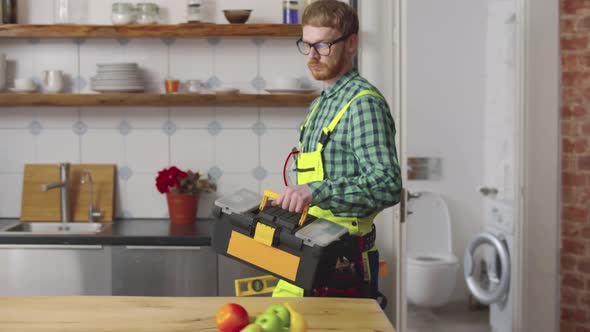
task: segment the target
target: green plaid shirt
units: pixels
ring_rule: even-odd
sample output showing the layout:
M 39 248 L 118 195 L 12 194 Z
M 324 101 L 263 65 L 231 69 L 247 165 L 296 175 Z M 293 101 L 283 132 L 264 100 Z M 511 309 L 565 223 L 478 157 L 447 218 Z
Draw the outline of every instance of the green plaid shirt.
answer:
M 348 217 L 365 217 L 399 203 L 402 185 L 400 170 L 395 143 L 395 125 L 386 101 L 381 98 L 368 95 L 359 98 L 352 103 L 337 125 L 323 151 L 324 181 L 313 182 L 308 184 L 312 192 L 313 204 L 323 209 L 328 209 L 337 216 Z M 323 127 L 327 126 L 338 112 L 357 94 L 363 90 L 379 91 L 355 71 L 351 71 L 339 79 L 336 83 L 322 91 L 320 97 L 313 102 L 310 110 L 319 102 L 319 106 L 304 131 L 301 139 L 303 152 L 315 151 Z

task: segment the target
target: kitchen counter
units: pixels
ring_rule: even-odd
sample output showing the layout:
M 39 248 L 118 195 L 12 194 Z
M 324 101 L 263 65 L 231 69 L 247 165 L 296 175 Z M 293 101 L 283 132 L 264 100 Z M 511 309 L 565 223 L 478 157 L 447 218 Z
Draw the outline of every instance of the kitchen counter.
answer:
M 214 219 L 199 219 L 194 225 L 171 225 L 168 219 L 123 219 L 115 221 L 109 229 L 98 234 L 70 235 L 0 234 L 0 244 L 51 244 L 82 245 L 133 245 L 156 246 L 211 246 L 211 227 Z M 19 223 L 19 219 L 0 219 L 0 229 Z
M 270 304 L 288 302 L 305 317 L 310 331 L 386 331 L 395 332 L 394 328 L 376 302 L 369 299 L 316 298 L 290 298 L 232 297 L 163 297 L 158 298 L 152 297 L 0 297 L 0 307 L 3 308 L 0 317 L 0 328 L 4 331 L 36 332 L 41 331 L 80 332 L 119 331 L 148 331 L 152 332 L 165 331 L 216 331 L 215 316 L 219 307 L 225 303 L 234 302 L 243 305 L 252 317 L 262 313 Z

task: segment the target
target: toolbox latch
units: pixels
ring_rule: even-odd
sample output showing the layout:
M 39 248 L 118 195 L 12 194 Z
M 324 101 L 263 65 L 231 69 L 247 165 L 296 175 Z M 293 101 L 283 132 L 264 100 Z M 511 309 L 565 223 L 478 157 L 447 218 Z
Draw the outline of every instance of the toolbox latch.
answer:
M 272 246 L 274 236 L 276 229 L 273 227 L 264 224 L 260 222 L 259 221 L 256 225 L 254 236 L 254 239 L 259 242 L 268 246 Z

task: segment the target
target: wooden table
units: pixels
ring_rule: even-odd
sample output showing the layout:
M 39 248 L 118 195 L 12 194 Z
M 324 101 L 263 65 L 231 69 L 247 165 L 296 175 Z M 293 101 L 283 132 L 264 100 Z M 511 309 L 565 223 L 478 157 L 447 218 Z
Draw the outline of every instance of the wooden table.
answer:
M 388 319 L 375 301 L 367 299 L 309 298 L 228 297 L 84 297 L 0 297 L 0 331 L 21 332 L 51 331 L 56 332 L 89 332 L 94 331 L 125 332 L 138 331 L 147 332 L 216 331 L 215 318 L 217 310 L 222 304 L 230 302 L 238 303 L 244 306 L 251 316 L 256 316 L 265 310 L 270 304 L 288 302 L 292 304 L 296 310 L 303 314 L 308 323 L 309 331 L 395 331 Z

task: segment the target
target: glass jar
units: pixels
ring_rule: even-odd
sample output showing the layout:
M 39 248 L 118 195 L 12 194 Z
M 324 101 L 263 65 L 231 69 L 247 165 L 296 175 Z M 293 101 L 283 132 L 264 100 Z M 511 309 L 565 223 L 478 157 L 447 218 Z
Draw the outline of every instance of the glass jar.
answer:
M 87 22 L 88 7 L 87 0 L 57 0 L 54 2 L 55 10 L 55 23 L 62 24 L 82 24 Z
M 135 8 L 132 3 L 122 2 L 117 2 L 112 4 L 112 10 L 111 19 L 113 24 L 118 25 L 125 25 L 134 23 L 136 14 L 135 13 Z
M 284 0 L 283 3 L 283 23 L 286 24 L 298 24 L 299 22 L 299 1 L 293 0 Z
M 159 13 L 159 8 L 157 4 L 153 3 L 137 3 L 137 24 L 154 24 L 158 23 Z
M 187 11 L 187 22 L 192 23 L 202 22 L 201 11 L 202 1 L 200 0 L 188 0 Z

